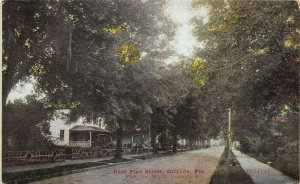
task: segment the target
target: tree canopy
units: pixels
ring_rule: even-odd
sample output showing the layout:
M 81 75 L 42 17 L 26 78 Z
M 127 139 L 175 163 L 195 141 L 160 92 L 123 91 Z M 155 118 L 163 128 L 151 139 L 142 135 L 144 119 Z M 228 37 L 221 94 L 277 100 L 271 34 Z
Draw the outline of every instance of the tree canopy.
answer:
M 201 45 L 194 55 L 168 65 L 163 61 L 174 54 L 169 44 L 174 37 L 176 25 L 164 12 L 167 1 L 113 0 L 109 1 L 4 1 L 3 6 L 3 104 L 8 129 L 13 123 L 10 119 L 16 116 L 9 113 L 10 109 L 23 107 L 18 116 L 23 117 L 23 112 L 26 108 L 37 109 L 42 104 L 32 99 L 23 109 L 24 103 L 6 104 L 7 96 L 18 81 L 25 81 L 31 77 L 36 81 L 36 90 L 45 95 L 41 117 L 33 117 L 32 124 L 20 123 L 19 127 L 35 125 L 46 120 L 48 110 L 63 108 L 71 109 L 68 122 L 72 123 L 80 117 L 105 117 L 109 128 L 117 133 L 117 158 L 122 157 L 122 137 L 123 129 L 151 127 L 151 145 L 156 148 L 156 139 L 166 142 L 173 138 L 173 147 L 175 151 L 178 138 L 190 139 L 194 138 L 207 139 L 220 136 L 226 136 L 227 109 L 231 107 L 233 114 L 233 138 L 242 142 L 245 149 L 259 149 L 264 152 L 265 144 L 280 134 L 282 140 L 296 141 L 297 137 L 297 117 L 299 110 L 299 76 L 298 72 L 299 62 L 299 8 L 296 1 L 229 1 L 193 0 L 193 7 L 207 7 L 208 16 L 204 18 L 195 17 L 191 23 L 195 26 L 194 33 Z M 280 115 L 287 116 L 286 126 L 274 120 Z M 259 148 L 255 145 L 257 141 L 261 143 Z

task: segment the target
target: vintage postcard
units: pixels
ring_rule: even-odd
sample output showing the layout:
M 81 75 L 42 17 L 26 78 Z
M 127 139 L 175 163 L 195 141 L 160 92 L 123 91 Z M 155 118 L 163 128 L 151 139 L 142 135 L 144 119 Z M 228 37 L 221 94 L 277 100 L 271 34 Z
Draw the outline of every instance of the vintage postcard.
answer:
M 2 0 L 2 178 L 2 182 L 8 184 L 30 183 L 41 184 L 240 184 L 299 184 L 299 98 L 300 30 L 299 1 L 276 0 L 90 0 Z

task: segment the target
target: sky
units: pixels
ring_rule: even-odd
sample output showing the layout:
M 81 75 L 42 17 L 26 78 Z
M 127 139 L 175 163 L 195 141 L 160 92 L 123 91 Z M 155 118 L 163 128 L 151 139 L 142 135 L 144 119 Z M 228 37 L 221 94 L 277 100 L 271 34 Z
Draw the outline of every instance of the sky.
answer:
M 201 43 L 197 41 L 196 37 L 193 34 L 193 26 L 191 22 L 190 22 L 192 18 L 196 16 L 201 17 L 207 17 L 208 12 L 206 8 L 202 7 L 197 9 L 192 8 L 191 4 L 192 0 L 170 0 L 165 10 L 165 14 L 169 16 L 177 25 L 175 32 L 174 40 L 169 43 L 171 47 L 175 52 L 175 55 L 170 56 L 166 61 L 167 64 L 172 63 L 178 61 L 182 57 L 188 57 L 192 56 L 195 49 L 201 47 Z
M 17 83 L 17 84 L 12 90 L 9 94 L 8 97 L 7 102 L 9 101 L 13 102 L 16 99 L 24 99 L 25 96 L 32 94 L 36 94 L 35 90 L 34 89 L 34 83 L 33 79 L 30 79 L 31 82 L 21 83 Z
M 169 0 L 164 13 L 172 19 L 176 23 L 177 27 L 176 27 L 174 39 L 169 43 L 170 48 L 174 51 L 175 54 L 166 59 L 165 62 L 169 64 L 176 62 L 180 60 L 180 58 L 191 57 L 196 48 L 201 47 L 201 43 L 197 41 L 196 37 L 193 34 L 193 26 L 190 22 L 191 19 L 196 16 L 207 17 L 207 9 L 203 8 L 193 9 L 191 5 L 192 0 Z M 31 83 L 18 83 L 15 87 L 10 93 L 7 100 L 13 101 L 15 99 L 23 98 L 28 95 L 35 93 L 34 88 L 33 82 Z

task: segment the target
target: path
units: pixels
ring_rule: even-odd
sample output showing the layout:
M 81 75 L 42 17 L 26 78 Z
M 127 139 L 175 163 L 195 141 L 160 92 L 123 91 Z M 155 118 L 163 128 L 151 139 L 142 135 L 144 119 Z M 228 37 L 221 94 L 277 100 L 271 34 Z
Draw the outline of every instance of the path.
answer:
M 244 170 L 251 178 L 255 184 L 296 184 L 299 182 L 285 175 L 281 172 L 277 170 L 266 164 L 260 162 L 255 159 L 244 154 L 241 154 L 241 152 L 236 150 L 233 150 L 233 152 L 241 166 Z

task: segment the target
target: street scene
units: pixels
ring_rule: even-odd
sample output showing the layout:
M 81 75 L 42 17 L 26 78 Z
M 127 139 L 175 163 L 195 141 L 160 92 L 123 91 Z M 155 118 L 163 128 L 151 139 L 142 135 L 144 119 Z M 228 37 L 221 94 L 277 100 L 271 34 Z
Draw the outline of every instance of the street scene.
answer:
M 74 174 L 43 180 L 35 183 L 43 183 L 45 184 L 56 183 L 113 183 L 111 184 L 120 183 L 143 183 L 147 184 L 156 183 L 164 183 L 168 184 L 179 183 L 209 183 L 211 177 L 217 165 L 224 147 L 217 147 L 209 149 L 200 150 L 177 154 L 172 156 L 163 157 L 141 161 L 133 162 L 105 168 L 106 169 L 101 169 Z
M 1 181 L 7 184 L 29 183 L 42 184 L 118 183 L 155 184 L 294 184 L 299 183 L 299 137 L 299 97 L 300 1 L 228 0 L 105 0 L 90 1 L 64 0 L 28 1 L 2 1 L 2 146 Z

